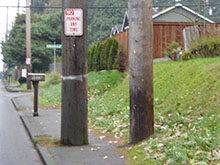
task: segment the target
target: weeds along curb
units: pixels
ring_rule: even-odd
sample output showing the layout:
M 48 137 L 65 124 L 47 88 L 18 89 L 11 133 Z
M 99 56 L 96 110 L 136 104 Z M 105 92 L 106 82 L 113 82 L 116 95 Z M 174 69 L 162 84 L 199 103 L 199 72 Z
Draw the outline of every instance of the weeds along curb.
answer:
M 44 165 L 48 165 L 41 152 L 40 149 L 39 145 L 35 143 L 33 136 L 32 136 L 30 131 L 27 126 L 22 116 L 19 114 L 19 116 L 25 128 L 25 129 L 27 132 L 32 142 L 32 143 L 34 146 L 37 152 L 38 153 L 41 160 Z
M 11 92 L 22 92 L 22 90 L 14 90 L 11 88 L 9 88 L 11 87 L 7 85 L 7 81 L 6 83 L 3 79 L 2 81 L 3 83 L 6 90 L 6 91 Z
M 17 112 L 19 116 L 19 117 L 21 120 L 27 133 L 28 133 L 28 135 L 32 143 L 38 154 L 40 158 L 42 163 L 45 165 L 49 165 L 44 157 L 40 148 L 42 148 L 37 144 L 36 144 L 34 139 L 32 135 L 31 134 L 31 133 L 26 124 L 23 118 L 19 113 L 20 112 Z M 17 110 L 18 107 L 17 107 L 15 102 L 13 97 L 11 100 L 11 101 L 15 109 Z

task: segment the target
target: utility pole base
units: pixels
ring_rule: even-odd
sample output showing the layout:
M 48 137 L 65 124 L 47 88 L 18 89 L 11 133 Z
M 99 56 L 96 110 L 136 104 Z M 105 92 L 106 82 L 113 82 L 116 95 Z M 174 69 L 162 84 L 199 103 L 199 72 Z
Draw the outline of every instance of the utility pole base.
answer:
M 38 117 L 39 115 L 39 113 L 37 112 L 33 112 L 33 117 Z

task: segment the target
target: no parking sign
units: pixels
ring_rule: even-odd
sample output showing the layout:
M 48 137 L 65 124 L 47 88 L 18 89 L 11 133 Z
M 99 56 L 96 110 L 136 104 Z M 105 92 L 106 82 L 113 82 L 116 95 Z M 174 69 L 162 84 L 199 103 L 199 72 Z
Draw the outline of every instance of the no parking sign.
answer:
M 66 36 L 82 36 L 83 34 L 83 10 L 81 9 L 65 9 L 64 14 L 64 25 L 65 30 L 64 32 Z

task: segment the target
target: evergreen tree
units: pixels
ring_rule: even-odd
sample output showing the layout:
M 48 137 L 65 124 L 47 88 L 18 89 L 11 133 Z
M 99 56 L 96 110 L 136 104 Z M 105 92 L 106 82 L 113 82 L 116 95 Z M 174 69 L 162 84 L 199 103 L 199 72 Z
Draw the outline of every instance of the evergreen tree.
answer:
M 122 0 L 118 1 L 112 0 L 96 0 L 94 4 L 94 6 L 106 6 L 106 8 L 96 9 L 90 9 L 88 14 L 89 16 L 88 21 L 89 43 L 96 41 L 98 41 L 103 40 L 109 37 L 112 27 L 116 25 L 117 24 L 122 24 L 123 22 L 124 15 L 127 8 L 107 8 L 110 7 L 127 7 L 128 5 L 128 0 Z
M 43 14 L 44 12 L 44 8 L 43 7 L 47 6 L 47 5 L 49 1 L 50 0 L 31 0 L 31 7 L 34 7 L 32 8 L 31 8 L 31 12 L 34 13 Z M 35 8 L 38 7 L 40 8 Z
M 31 42 L 32 62 L 32 71 L 37 72 L 43 72 L 48 71 L 49 65 L 53 58 L 53 49 L 47 49 L 46 46 L 48 44 L 53 44 L 54 40 L 57 43 L 61 43 L 61 23 L 59 19 L 61 13 L 55 13 L 51 15 L 42 16 L 37 14 L 31 15 L 31 23 L 32 21 L 31 28 L 32 38 Z M 25 33 L 26 29 L 25 20 L 25 15 L 18 15 L 16 18 L 15 23 L 12 28 L 9 35 L 9 39 L 2 43 L 2 53 L 4 57 L 4 62 L 8 64 L 13 63 L 18 66 L 24 66 L 26 57 L 26 38 Z M 61 50 L 57 50 L 57 55 L 60 56 L 61 54 Z
M 118 40 L 112 39 L 112 43 L 110 49 L 108 59 L 108 69 L 110 70 L 114 69 L 118 69 L 113 67 L 115 66 L 116 67 L 118 59 L 117 57 L 118 53 L 119 45 L 117 41 Z
M 105 70 L 106 69 L 110 69 L 109 64 L 110 66 L 109 59 L 108 61 L 110 54 L 111 46 L 113 41 L 114 40 L 110 38 L 110 39 L 107 40 L 104 46 L 104 53 L 103 51 L 104 56 L 104 60 L 103 61 Z
M 88 53 L 88 70 L 91 71 L 95 70 L 94 59 L 95 61 L 94 56 L 95 58 L 95 53 L 97 46 L 97 44 L 92 44 L 88 50 L 89 50 Z
M 94 53 L 94 69 L 97 71 L 99 71 L 101 68 L 100 58 L 103 47 L 104 46 L 100 43 L 98 43 L 96 49 Z

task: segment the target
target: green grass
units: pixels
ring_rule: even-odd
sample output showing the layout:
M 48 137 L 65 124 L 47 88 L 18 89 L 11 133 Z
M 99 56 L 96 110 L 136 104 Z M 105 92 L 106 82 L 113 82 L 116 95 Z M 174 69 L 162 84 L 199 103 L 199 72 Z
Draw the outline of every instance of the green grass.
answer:
M 19 86 L 19 82 L 15 80 L 12 78 L 10 78 L 10 83 L 14 85 Z
M 22 84 L 18 86 L 24 91 L 22 92 L 30 92 L 34 91 L 33 88 L 33 86 L 31 82 L 32 89 L 27 89 L 27 84 L 25 83 Z
M 109 91 L 115 87 L 119 82 L 123 80 L 125 74 L 117 72 L 118 71 L 102 71 L 100 72 L 91 72 L 88 74 L 88 78 L 89 90 L 88 95 L 89 99 L 91 99 L 101 95 L 107 91 Z M 50 108 L 60 107 L 61 103 L 61 90 L 60 75 L 54 75 L 50 74 L 46 76 L 46 81 L 42 83 L 40 83 L 40 88 L 42 89 L 39 95 L 39 104 L 41 107 Z M 53 82 L 53 84 L 50 83 Z
M 220 163 L 220 83 L 220 58 L 212 58 L 208 59 L 197 59 L 184 62 L 163 62 L 154 64 L 154 94 L 155 128 L 155 136 L 132 147 L 124 149 L 129 159 L 128 164 L 216 164 Z M 125 142 L 128 142 L 129 123 L 129 93 L 128 76 L 119 73 L 115 71 L 111 72 L 104 71 L 96 73 L 94 72 L 89 74 L 89 122 L 92 128 L 104 134 L 109 134 L 116 138 L 126 139 Z M 48 87 L 50 91 L 56 93 L 56 91 L 53 87 L 60 90 L 60 85 Z M 46 98 L 52 97 L 53 94 L 45 94 Z M 41 97 L 43 92 L 42 90 Z
M 51 73 L 47 73 L 46 76 L 46 80 L 39 83 L 39 87 L 44 89 L 48 89 L 50 87 L 61 83 L 61 75 L 59 73 L 55 74 Z
M 40 146 L 52 147 L 56 147 L 60 146 L 60 141 L 57 139 L 51 138 L 51 136 L 47 135 L 38 135 L 34 137 L 36 138 L 35 139 L 34 143 L 37 144 L 42 145 Z
M 61 85 L 60 83 L 55 85 L 54 85 L 47 88 L 43 88 L 40 93 L 39 96 L 39 105 L 40 107 L 49 108 L 55 108 L 60 107 L 61 103 Z

